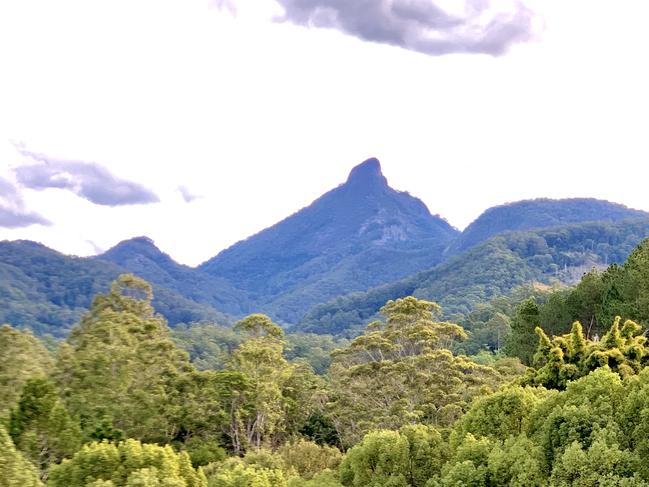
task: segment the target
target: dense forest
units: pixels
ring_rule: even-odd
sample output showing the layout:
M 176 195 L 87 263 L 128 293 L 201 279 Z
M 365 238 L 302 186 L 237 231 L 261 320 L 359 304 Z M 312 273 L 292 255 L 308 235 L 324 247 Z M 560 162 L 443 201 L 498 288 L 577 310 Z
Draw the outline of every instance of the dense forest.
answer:
M 645 335 L 649 319 L 649 239 L 638 244 L 625 262 L 586 273 L 574 287 L 520 286 L 510 294 L 479 303 L 458 322 L 446 319 L 442 306 L 416 295 L 385 301 L 375 319 L 350 340 L 321 335 L 287 333 L 265 314 L 251 314 L 226 327 L 205 322 L 172 328 L 153 307 L 154 290 L 148 282 L 129 273 L 118 276 L 106 292 L 98 293 L 64 341 L 5 325 L 0 332 L 0 486 L 94 486 L 299 487 L 384 486 L 407 487 L 496 486 L 649 486 L 649 350 Z M 595 244 L 591 252 L 606 252 Z

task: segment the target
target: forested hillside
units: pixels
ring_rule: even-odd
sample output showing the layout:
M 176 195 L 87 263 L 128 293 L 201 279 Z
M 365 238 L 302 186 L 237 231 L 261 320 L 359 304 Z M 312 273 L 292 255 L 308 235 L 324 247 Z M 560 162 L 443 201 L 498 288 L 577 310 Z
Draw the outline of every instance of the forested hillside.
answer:
M 624 261 L 638 243 L 649 235 L 649 220 L 632 220 L 615 223 L 595 222 L 530 232 L 512 232 L 495 237 L 440 265 L 392 284 L 338 298 L 313 308 L 296 328 L 303 331 L 338 334 L 352 330 L 352 334 L 374 317 L 386 300 L 412 295 L 440 303 L 448 315 L 466 315 L 478 304 L 509 293 L 518 286 L 537 282 L 548 284 L 574 283 L 582 274 L 590 269 Z
M 437 304 L 410 296 L 384 303 L 376 320 L 351 342 L 339 342 L 317 374 L 312 365 L 333 342 L 306 335 L 293 338 L 264 314 L 249 315 L 228 329 L 203 325 L 179 329 L 173 336 L 164 319 L 152 308 L 153 290 L 145 280 L 122 274 L 104 294 L 97 295 L 66 341 L 51 351 L 29 332 L 0 326 L 0 486 L 5 487 L 172 487 L 422 487 L 575 486 L 648 487 L 649 477 L 646 456 L 649 451 L 649 349 L 644 335 L 649 318 L 649 240 L 644 240 L 624 263 L 585 276 L 576 287 L 522 300 L 514 309 L 500 299 L 482 305 L 500 312 L 506 346 L 495 353 L 484 350 L 472 356 L 459 352 L 477 330 L 481 317 L 474 313 L 470 330 L 441 319 L 445 311 Z M 528 344 L 536 343 L 529 357 Z
M 223 279 L 211 276 L 199 270 L 176 263 L 172 258 L 157 248 L 152 240 L 146 237 L 138 237 L 120 243 L 103 254 L 97 256 L 97 260 L 111 262 L 126 270 L 160 286 L 179 294 L 198 303 L 209 306 L 221 312 L 237 316 L 243 315 L 251 311 L 251 307 L 245 293 L 236 289 L 228 282 Z
M 38 334 L 48 333 L 60 337 L 66 336 L 71 328 L 90 307 L 93 296 L 108 289 L 112 280 L 126 270 L 112 263 L 99 260 L 66 256 L 37 243 L 28 241 L 0 242 L 0 323 L 11 323 L 16 326 L 28 327 Z M 189 322 L 205 320 L 226 321 L 223 315 L 211 307 L 203 305 L 186 298 L 172 290 L 156 285 L 156 299 L 153 305 L 172 323 Z

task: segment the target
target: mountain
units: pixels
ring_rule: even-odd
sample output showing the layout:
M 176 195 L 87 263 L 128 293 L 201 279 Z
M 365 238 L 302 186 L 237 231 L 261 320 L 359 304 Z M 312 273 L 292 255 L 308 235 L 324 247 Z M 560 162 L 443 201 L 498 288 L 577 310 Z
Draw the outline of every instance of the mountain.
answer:
M 353 169 L 345 183 L 322 196 L 309 206 L 271 227 L 225 250 L 199 267 L 201 271 L 226 280 L 249 295 L 254 305 L 260 310 L 284 322 L 296 323 L 311 306 L 339 295 L 362 290 L 398 279 L 424 268 L 430 268 L 441 261 L 443 251 L 460 233 L 441 218 L 432 215 L 421 200 L 390 188 L 377 159 L 369 159 Z
M 649 218 L 649 213 L 629 208 L 623 205 L 590 198 L 555 199 L 543 199 L 525 200 L 493 207 L 487 210 L 464 230 L 446 251 L 446 255 L 456 255 L 498 234 L 509 231 L 517 231 L 539 229 L 595 221 L 608 221 L 612 222 L 636 218 Z
M 0 242 L 0 321 L 33 328 L 37 332 L 63 336 L 89 306 L 93 295 L 107 290 L 112 280 L 122 273 L 131 272 L 153 283 L 156 298 L 153 306 L 173 324 L 205 320 L 226 322 L 253 312 L 264 312 L 278 321 L 306 331 L 344 333 L 370 319 L 387 300 L 411 294 L 440 302 L 450 315 L 467 313 L 477 303 L 511 291 L 515 287 L 532 281 L 549 284 L 574 282 L 585 268 L 623 261 L 634 246 L 648 234 L 649 214 L 596 199 L 530 200 L 489 208 L 461 234 L 440 217 L 432 215 L 420 199 L 390 188 L 377 159 L 370 159 L 352 169 L 346 181 L 295 214 L 224 251 L 195 269 L 177 263 L 145 236 L 123 241 L 103 254 L 92 258 L 69 257 L 30 241 Z
M 613 263 L 622 263 L 639 243 L 649 236 L 649 219 L 633 220 L 618 222 L 592 222 L 527 232 L 510 232 L 496 236 L 437 266 L 387 285 L 377 287 L 366 292 L 353 293 L 313 307 L 295 329 L 299 331 L 327 334 L 353 334 L 375 317 L 379 309 L 389 300 L 411 295 L 440 303 L 447 317 L 469 312 L 476 304 L 510 292 L 516 287 L 527 284 L 573 284 L 587 271 L 594 267 L 603 267 Z
M 49 333 L 55 336 L 64 336 L 88 308 L 95 294 L 107 292 L 110 284 L 118 275 L 129 271 L 115 264 L 98 259 L 67 256 L 32 241 L 2 241 L 0 245 L 0 322 L 30 328 L 39 334 Z M 171 324 L 207 320 L 224 322 L 227 318 L 212 308 L 193 301 L 168 288 L 154 284 L 154 306 Z
M 168 255 L 156 247 L 153 241 L 147 237 L 137 237 L 132 239 L 121 242 L 106 252 L 96 257 L 96 260 L 110 262 L 157 285 L 173 291 L 191 300 L 211 307 L 224 313 L 240 316 L 252 312 L 246 294 L 236 289 L 224 279 L 212 276 L 197 269 L 179 264 Z

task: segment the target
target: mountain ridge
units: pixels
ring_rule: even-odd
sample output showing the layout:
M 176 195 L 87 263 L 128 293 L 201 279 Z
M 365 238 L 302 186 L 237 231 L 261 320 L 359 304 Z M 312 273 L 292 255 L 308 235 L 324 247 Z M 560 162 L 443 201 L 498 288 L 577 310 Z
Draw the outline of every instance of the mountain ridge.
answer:
M 248 297 L 225 280 L 210 276 L 197 269 L 175 262 L 170 256 L 159 249 L 153 240 L 145 236 L 139 236 L 120 242 L 102 254 L 91 258 L 98 260 L 111 262 L 147 280 L 169 289 L 177 292 L 198 303 L 210 306 L 223 313 L 234 315 L 240 315 L 250 312 Z
M 461 233 L 438 215 L 433 215 L 420 199 L 390 187 L 377 158 L 370 158 L 351 169 L 345 181 L 281 221 L 237 243 L 196 267 L 179 264 L 157 247 L 152 238 L 141 236 L 121 241 L 103 254 L 87 258 L 66 256 L 34 241 L 0 242 L 0 320 L 41 323 L 45 328 L 59 324 L 70 325 L 88 306 L 90 293 L 104 292 L 112 279 L 120 273 L 131 272 L 152 282 L 158 295 L 157 308 L 172 324 L 200 320 L 219 320 L 226 322 L 253 312 L 264 312 L 282 324 L 318 326 L 326 319 L 326 308 L 334 301 L 365 293 L 390 298 L 390 294 L 375 293 L 382 287 L 417 290 L 412 277 L 428 273 L 464 290 L 470 295 L 468 300 L 456 299 L 449 309 L 465 311 L 471 302 L 507 289 L 507 285 L 489 283 L 489 278 L 499 282 L 507 272 L 536 276 L 543 265 L 563 265 L 555 252 L 563 243 L 559 240 L 549 246 L 539 231 L 557 223 L 574 222 L 578 226 L 596 217 L 595 228 L 610 240 L 604 241 L 595 233 L 583 232 L 571 242 L 574 262 L 612 246 L 615 262 L 628 250 L 628 242 L 618 242 L 615 236 L 607 234 L 613 224 L 621 221 L 618 231 L 627 234 L 630 242 L 637 242 L 649 213 L 595 198 L 539 199 L 509 203 L 488 209 Z M 438 273 L 440 264 L 452 267 L 454 259 L 466 255 L 461 271 L 480 280 L 479 286 L 467 286 Z M 535 262 L 527 261 L 525 250 L 508 248 L 514 236 L 493 239 L 521 229 L 525 229 L 518 245 L 556 247 L 533 256 Z M 493 272 L 479 273 L 472 266 L 493 266 Z M 438 299 L 436 291 L 420 294 L 428 299 Z M 341 321 L 345 315 L 338 311 L 334 320 Z M 631 216 L 643 222 L 631 223 Z M 435 290 L 435 282 L 425 285 Z
M 488 208 L 462 231 L 461 235 L 454 241 L 446 252 L 447 255 L 455 255 L 500 233 L 507 231 L 519 231 L 532 230 L 592 221 L 617 221 L 635 218 L 649 218 L 649 213 L 644 211 L 630 208 L 622 204 L 594 198 L 565 198 L 561 199 L 543 198 L 535 198 L 505 203 Z
M 376 316 L 379 310 L 388 300 L 401 298 L 410 295 L 442 304 L 446 316 L 470 312 L 474 304 L 483 303 L 512 291 L 515 287 L 536 282 L 547 284 L 568 284 L 576 282 L 583 272 L 593 266 L 604 267 L 610 264 L 624 262 L 633 249 L 644 239 L 649 237 L 649 218 L 611 222 L 588 222 L 530 231 L 501 233 L 430 269 L 424 270 L 400 280 L 362 292 L 341 296 L 312 308 L 293 330 L 304 332 L 337 334 L 358 331 Z

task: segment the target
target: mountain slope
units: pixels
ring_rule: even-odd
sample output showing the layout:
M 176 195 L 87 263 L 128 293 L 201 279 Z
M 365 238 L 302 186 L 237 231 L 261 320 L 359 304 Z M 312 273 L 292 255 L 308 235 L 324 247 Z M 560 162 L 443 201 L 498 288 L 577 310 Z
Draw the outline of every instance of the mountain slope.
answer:
M 447 251 L 447 255 L 456 255 L 498 234 L 508 231 L 519 231 L 545 228 L 596 221 L 618 221 L 636 218 L 649 218 L 649 213 L 629 208 L 623 205 L 590 198 L 576 198 L 555 200 L 543 199 L 525 200 L 489 208 L 464 230 L 460 236 L 454 241 Z
M 241 315 L 251 312 L 247 298 L 244 293 L 235 289 L 224 279 L 211 276 L 197 269 L 179 264 L 168 255 L 157 248 L 152 240 L 147 237 L 138 237 L 121 242 L 94 259 L 110 262 L 159 286 L 172 290 L 181 295 L 198 303 L 210 306 L 222 312 L 234 315 Z
M 96 259 L 67 256 L 32 241 L 0 242 L 0 322 L 33 329 L 37 334 L 50 333 L 56 336 L 65 336 L 72 325 L 76 323 L 88 308 L 94 296 L 107 291 L 112 281 L 126 270 L 112 263 Z M 184 297 L 172 290 L 154 284 L 155 299 L 154 304 L 156 310 L 165 316 L 171 324 L 203 320 L 224 321 L 224 316 L 210 307 L 202 305 Z
M 431 214 L 422 202 L 406 193 L 396 191 L 389 187 L 377 159 L 369 159 L 352 170 L 346 183 L 327 193 L 307 207 L 275 225 L 231 247 L 200 266 L 201 270 L 213 276 L 224 278 L 238 288 L 248 292 L 257 308 L 283 321 L 296 322 L 310 306 L 335 296 L 357 290 L 363 290 L 407 275 L 440 262 L 443 250 L 459 233 L 444 220 Z
M 411 295 L 440 303 L 447 315 L 468 313 L 474 305 L 508 293 L 517 286 L 536 282 L 547 283 L 574 283 L 583 273 L 594 266 L 603 267 L 612 263 L 621 263 L 643 239 L 649 237 L 649 219 L 619 222 L 593 222 L 528 232 L 511 232 L 496 236 L 431 269 L 371 290 L 340 297 L 311 309 L 296 329 L 300 331 L 337 334 L 353 332 L 369 321 L 388 300 Z

